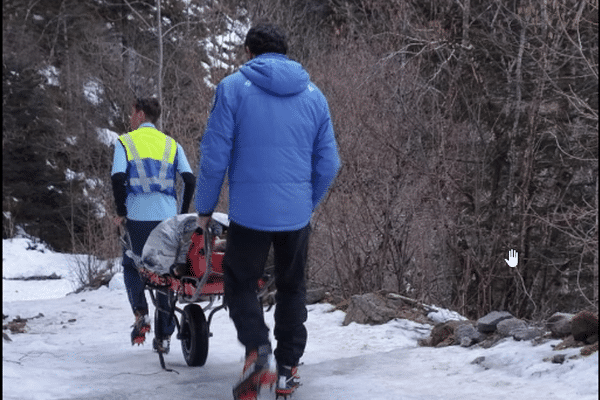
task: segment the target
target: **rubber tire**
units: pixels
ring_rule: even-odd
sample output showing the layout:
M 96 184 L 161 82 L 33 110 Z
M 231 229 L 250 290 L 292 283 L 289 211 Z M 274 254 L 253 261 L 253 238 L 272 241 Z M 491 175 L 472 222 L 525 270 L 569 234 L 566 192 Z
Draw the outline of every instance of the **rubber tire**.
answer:
M 188 366 L 203 366 L 206 361 L 208 353 L 209 331 L 207 322 L 202 308 L 196 304 L 188 304 L 183 310 L 181 324 L 181 345 L 184 358 Z

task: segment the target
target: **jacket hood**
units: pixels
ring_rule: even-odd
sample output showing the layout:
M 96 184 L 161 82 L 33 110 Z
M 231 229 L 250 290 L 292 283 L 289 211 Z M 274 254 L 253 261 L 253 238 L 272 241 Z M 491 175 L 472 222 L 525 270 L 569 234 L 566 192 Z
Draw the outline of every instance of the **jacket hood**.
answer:
M 244 64 L 240 69 L 243 75 L 254 84 L 267 92 L 280 96 L 288 96 L 297 94 L 305 90 L 309 82 L 309 73 L 298 63 L 291 60 L 284 55 L 275 53 L 267 53 L 256 57 Z

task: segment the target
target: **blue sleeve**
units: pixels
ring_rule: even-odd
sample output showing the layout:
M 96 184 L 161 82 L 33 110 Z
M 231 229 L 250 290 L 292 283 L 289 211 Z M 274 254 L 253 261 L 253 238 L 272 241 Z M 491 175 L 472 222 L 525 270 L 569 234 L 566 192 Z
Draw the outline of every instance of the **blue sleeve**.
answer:
M 330 115 L 326 101 L 324 107 L 326 111 L 326 115 L 321 125 L 314 143 L 312 161 L 312 183 L 313 193 L 312 198 L 313 206 L 313 210 L 317 207 L 324 197 L 336 176 L 341 164 Z
M 217 86 L 212 110 L 208 120 L 206 129 L 200 143 L 200 157 L 196 190 L 195 204 L 196 210 L 199 214 L 209 214 L 215 209 L 227 169 L 229 165 L 233 145 L 234 125 L 234 117 L 231 107 L 228 103 L 226 87 L 227 78 Z
M 192 173 L 192 172 L 191 168 L 184 151 L 181 145 L 177 143 L 177 154 L 176 152 L 177 161 L 176 159 L 177 170 L 180 175 L 183 173 Z
M 112 168 L 111 175 L 118 173 L 127 173 L 127 162 L 126 153 L 124 148 L 120 140 L 115 140 L 115 148 Z

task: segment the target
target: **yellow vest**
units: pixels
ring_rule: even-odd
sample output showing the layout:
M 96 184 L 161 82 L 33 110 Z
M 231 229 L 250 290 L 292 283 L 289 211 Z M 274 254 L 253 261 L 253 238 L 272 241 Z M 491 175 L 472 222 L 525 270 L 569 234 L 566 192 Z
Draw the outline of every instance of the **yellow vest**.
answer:
M 125 149 L 128 163 L 129 181 L 128 192 L 136 194 L 144 193 L 161 192 L 175 197 L 175 167 L 174 163 L 177 150 L 177 144 L 174 139 L 151 127 L 142 127 L 134 131 L 118 137 Z

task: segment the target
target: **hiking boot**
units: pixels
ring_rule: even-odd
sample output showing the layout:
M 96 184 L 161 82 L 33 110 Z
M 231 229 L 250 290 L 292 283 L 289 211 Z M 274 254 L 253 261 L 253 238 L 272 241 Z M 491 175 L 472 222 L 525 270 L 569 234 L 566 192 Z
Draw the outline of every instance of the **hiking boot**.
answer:
M 131 333 L 131 339 L 132 345 L 137 344 L 139 345 L 145 343 L 145 334 L 149 332 L 151 327 L 150 324 L 151 320 L 147 313 L 137 311 L 135 312 L 136 320 L 133 325 L 132 324 L 133 329 Z
M 153 348 L 156 352 L 164 354 L 168 354 L 170 350 L 170 337 L 167 337 L 162 339 L 153 338 Z
M 281 396 L 285 399 L 292 394 L 295 390 L 300 384 L 299 380 L 300 378 L 298 374 L 297 367 L 287 366 L 278 366 L 278 376 L 276 388 L 276 398 L 280 398 L 278 397 Z
M 273 357 L 270 345 L 264 345 L 255 350 L 251 350 L 247 352 L 241 379 L 234 387 L 233 392 L 235 399 L 248 399 L 255 398 L 262 388 L 272 388 L 276 382 L 277 376 L 274 367 Z

